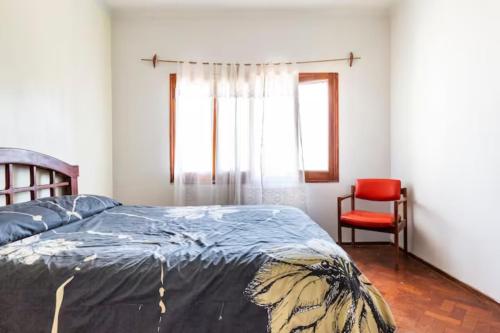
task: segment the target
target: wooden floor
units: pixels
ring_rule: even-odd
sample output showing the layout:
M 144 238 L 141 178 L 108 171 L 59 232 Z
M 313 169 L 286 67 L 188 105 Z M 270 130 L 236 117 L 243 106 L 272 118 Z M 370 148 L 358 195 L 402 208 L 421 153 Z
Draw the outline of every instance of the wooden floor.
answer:
M 402 255 L 400 270 L 395 271 L 393 261 L 393 247 L 389 245 L 362 245 L 355 248 L 345 244 L 344 249 L 349 253 L 362 271 L 382 293 L 392 309 L 398 328 L 397 333 L 421 332 L 432 333 L 450 332 L 487 333 L 500 332 L 500 305 L 466 289 L 459 284 L 449 279 L 415 259 Z

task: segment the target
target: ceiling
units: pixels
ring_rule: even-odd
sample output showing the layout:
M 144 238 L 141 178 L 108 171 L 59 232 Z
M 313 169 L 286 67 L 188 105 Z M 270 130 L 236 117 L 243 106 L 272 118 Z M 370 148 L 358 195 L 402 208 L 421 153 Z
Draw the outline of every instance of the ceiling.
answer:
M 160 9 L 192 9 L 196 8 L 229 9 L 246 8 L 255 9 L 283 9 L 306 8 L 310 9 L 319 8 L 335 8 L 339 7 L 346 8 L 368 8 L 385 9 L 391 6 L 396 0 L 101 0 L 113 9 L 126 9 L 137 8 Z

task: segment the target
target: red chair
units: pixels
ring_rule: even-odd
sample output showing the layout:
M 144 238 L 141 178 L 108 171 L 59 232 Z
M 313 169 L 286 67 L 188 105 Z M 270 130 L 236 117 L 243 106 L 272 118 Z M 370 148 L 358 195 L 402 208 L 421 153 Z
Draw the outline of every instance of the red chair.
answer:
M 342 227 L 348 227 L 352 229 L 352 245 L 355 246 L 355 229 L 369 230 L 379 232 L 392 233 L 394 237 L 396 256 L 396 269 L 399 269 L 399 232 L 404 229 L 404 250 L 407 255 L 407 192 L 406 188 L 401 188 L 401 181 L 392 179 L 358 179 L 355 186 L 351 186 L 351 194 L 337 198 L 338 210 L 338 242 L 342 245 Z M 394 201 L 393 213 L 374 212 L 370 211 L 356 210 L 355 203 L 355 198 L 364 200 L 377 201 Z M 351 199 L 351 211 L 342 213 L 342 201 L 349 198 Z M 399 206 L 403 204 L 403 216 L 401 217 L 399 213 Z

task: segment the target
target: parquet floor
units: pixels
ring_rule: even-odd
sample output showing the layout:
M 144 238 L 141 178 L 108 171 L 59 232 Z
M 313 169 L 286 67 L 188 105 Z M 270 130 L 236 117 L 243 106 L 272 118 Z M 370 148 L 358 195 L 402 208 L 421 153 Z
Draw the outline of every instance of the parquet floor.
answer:
M 362 271 L 382 293 L 392 309 L 398 328 L 397 333 L 443 333 L 449 333 L 453 332 L 462 333 L 500 333 L 500 305 L 470 291 L 420 262 L 410 257 L 401 256 L 400 271 L 394 270 L 393 261 L 393 248 L 388 245 L 362 245 L 355 248 L 345 244 L 344 249 L 349 253 Z

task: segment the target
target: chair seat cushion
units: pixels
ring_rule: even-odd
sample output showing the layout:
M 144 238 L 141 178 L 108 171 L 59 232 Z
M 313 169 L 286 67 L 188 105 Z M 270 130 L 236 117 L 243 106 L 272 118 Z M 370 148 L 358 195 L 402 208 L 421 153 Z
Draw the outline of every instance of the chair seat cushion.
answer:
M 347 212 L 341 215 L 341 219 L 342 223 L 354 226 L 372 228 L 384 228 L 393 226 L 394 220 L 394 216 L 389 213 L 374 212 L 358 210 Z

